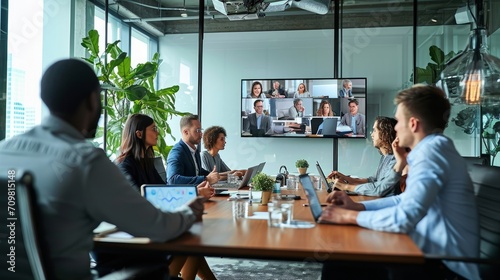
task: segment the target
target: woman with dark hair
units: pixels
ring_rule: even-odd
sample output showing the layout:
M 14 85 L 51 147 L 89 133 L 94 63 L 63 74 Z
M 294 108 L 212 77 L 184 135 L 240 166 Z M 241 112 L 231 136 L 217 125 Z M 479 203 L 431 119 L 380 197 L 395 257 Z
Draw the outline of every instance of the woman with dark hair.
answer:
M 345 175 L 337 171 L 333 171 L 329 174 L 328 178 L 336 179 L 334 187 L 339 189 L 352 191 L 363 195 L 372 196 L 391 196 L 401 193 L 400 182 L 401 172 L 396 172 L 392 169 L 396 163 L 396 159 L 393 154 L 392 143 L 396 138 L 396 132 L 394 128 L 397 122 L 394 118 L 379 116 L 375 120 L 371 134 L 374 147 L 378 149 L 381 155 L 382 155 L 375 175 L 367 178 L 354 178 Z
M 157 143 L 159 132 L 154 120 L 149 116 L 142 114 L 132 114 L 128 119 L 122 133 L 121 153 L 116 160 L 118 166 L 131 183 L 138 191 L 142 184 L 166 184 L 158 173 L 154 166 L 154 153 L 153 148 Z M 169 264 L 169 272 L 171 276 L 177 277 L 180 271 L 183 279 L 195 279 L 197 274 L 202 279 L 216 279 L 209 267 L 204 257 L 192 256 L 173 256 Z M 211 196 L 210 186 L 205 181 L 197 187 L 199 194 L 207 197 Z
M 128 179 L 139 192 L 141 185 L 146 183 L 151 184 L 166 184 L 157 171 L 154 166 L 154 155 L 153 146 L 157 145 L 158 133 L 158 129 L 153 119 L 147 115 L 139 114 L 133 114 L 128 119 L 122 133 L 122 140 L 120 148 L 120 154 L 116 160 L 116 162 L 121 171 L 126 175 Z
M 262 99 L 266 98 L 266 96 L 262 91 L 262 85 L 260 82 L 256 81 L 255 80 L 252 84 L 251 90 L 250 94 L 247 95 L 247 98 L 255 98 Z
M 317 111 L 317 116 L 334 116 L 334 112 L 332 110 L 331 104 L 327 101 L 329 100 L 322 100 Z
M 246 170 L 231 170 L 223 161 L 220 156 L 219 151 L 225 149 L 226 139 L 227 135 L 226 131 L 223 127 L 217 126 L 213 126 L 208 128 L 204 132 L 203 137 L 203 141 L 206 151 L 203 151 L 201 155 L 202 165 L 204 169 L 209 170 L 213 170 L 214 166 L 216 166 L 216 170 L 219 174 L 221 176 L 221 180 L 226 180 L 228 174 L 234 174 L 240 177 L 245 174 Z

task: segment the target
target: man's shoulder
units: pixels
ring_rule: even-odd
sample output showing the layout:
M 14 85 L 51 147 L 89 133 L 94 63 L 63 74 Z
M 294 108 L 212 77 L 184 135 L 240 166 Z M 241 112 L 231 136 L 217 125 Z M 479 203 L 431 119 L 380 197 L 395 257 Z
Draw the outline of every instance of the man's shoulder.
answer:
M 184 144 L 182 140 L 181 140 L 175 144 L 170 151 L 168 156 L 166 160 L 173 159 L 177 158 L 181 154 L 184 149 Z

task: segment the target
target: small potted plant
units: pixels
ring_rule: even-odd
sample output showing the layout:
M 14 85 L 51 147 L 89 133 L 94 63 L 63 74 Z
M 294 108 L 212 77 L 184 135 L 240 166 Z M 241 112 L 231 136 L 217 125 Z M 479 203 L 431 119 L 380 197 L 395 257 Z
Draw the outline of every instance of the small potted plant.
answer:
M 262 205 L 267 205 L 268 202 L 270 198 L 274 185 L 275 181 L 268 175 L 264 173 L 260 172 L 259 171 L 252 179 L 252 185 L 254 189 L 258 191 L 262 191 L 261 202 Z
M 300 174 L 302 175 L 307 173 L 307 169 L 309 166 L 308 161 L 304 159 L 300 159 L 296 161 L 295 165 L 298 169 L 299 173 Z

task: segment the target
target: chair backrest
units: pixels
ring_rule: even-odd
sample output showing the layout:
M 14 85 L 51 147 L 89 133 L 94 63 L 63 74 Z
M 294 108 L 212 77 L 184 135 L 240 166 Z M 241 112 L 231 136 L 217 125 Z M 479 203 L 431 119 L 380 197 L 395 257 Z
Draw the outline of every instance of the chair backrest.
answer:
M 475 164 L 469 166 L 469 172 L 476 192 L 480 223 L 480 254 L 481 258 L 486 259 L 500 261 L 500 167 L 480 165 Z M 500 266 L 496 265 L 479 264 L 481 275 L 483 279 L 498 279 Z
M 157 171 L 165 183 L 167 182 L 166 179 L 166 169 L 163 163 L 163 161 L 162 157 L 155 157 L 154 160 L 154 165 Z
M 40 235 L 38 212 L 34 210 L 36 207 L 36 195 L 33 186 L 33 176 L 28 172 L 18 172 L 12 169 L 11 174 L 2 174 L 0 180 L 2 186 L 8 186 L 9 190 L 7 197 L 2 195 L 2 205 L 8 205 L 10 208 L 6 211 L 2 211 L 2 220 L 6 220 L 10 227 L 7 227 L 7 235 L 11 237 L 16 242 L 5 244 L 3 241 L 1 246 L 3 252 L 9 252 L 14 248 L 15 257 L 11 258 L 14 262 L 15 266 L 15 273 L 5 274 L 0 274 L 2 279 L 34 279 L 39 280 L 46 279 L 50 279 L 48 270 L 45 264 L 45 259 L 42 254 L 43 250 L 43 244 L 39 241 Z M 3 217 L 4 212 L 7 216 Z M 8 272 L 4 269 L 3 272 Z

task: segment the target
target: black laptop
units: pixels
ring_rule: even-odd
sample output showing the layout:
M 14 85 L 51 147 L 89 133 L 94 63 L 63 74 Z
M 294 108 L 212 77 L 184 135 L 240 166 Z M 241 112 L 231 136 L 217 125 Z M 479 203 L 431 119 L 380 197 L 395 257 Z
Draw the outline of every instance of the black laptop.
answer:
M 309 203 L 309 207 L 311 211 L 312 215 L 314 219 L 317 223 L 322 223 L 322 222 L 318 220 L 321 215 L 323 211 L 322 208 L 321 203 L 315 191 L 313 183 L 308 174 L 302 174 L 304 175 L 299 175 L 299 179 L 302 185 Z
M 324 173 L 318 161 L 316 161 L 316 167 L 321 179 L 326 187 L 327 187 L 327 191 L 328 193 L 332 192 L 333 189 L 341 191 L 340 190 L 339 188 L 333 187 L 334 183 L 332 182 L 328 182 L 327 178 Z M 349 195 L 358 195 L 358 193 L 350 191 L 344 191 Z

